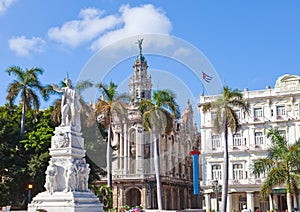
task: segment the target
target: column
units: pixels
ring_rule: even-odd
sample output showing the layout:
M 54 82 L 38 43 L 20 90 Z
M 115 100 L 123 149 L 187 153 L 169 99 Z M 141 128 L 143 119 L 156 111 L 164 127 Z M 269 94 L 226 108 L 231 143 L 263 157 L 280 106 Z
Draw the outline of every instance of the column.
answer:
M 136 132 L 136 172 L 137 174 L 141 174 L 143 173 L 143 169 L 142 160 L 144 151 L 143 147 L 144 139 L 143 132 L 142 128 L 143 129 L 141 125 L 138 125 Z
M 118 206 L 118 192 L 119 188 L 118 190 L 118 184 L 117 186 L 113 186 L 112 193 L 113 191 L 113 208 L 119 207 Z
M 145 187 L 142 188 L 141 193 L 141 204 L 144 209 L 146 209 L 148 205 L 147 192 L 148 188 L 147 190 L 147 185 L 146 183 Z
M 124 123 L 124 150 L 123 148 L 124 152 L 123 150 L 124 160 L 124 173 L 122 174 L 127 174 L 128 172 L 128 148 L 129 150 L 128 143 L 128 130 L 127 125 L 128 124 Z
M 170 203 L 171 208 L 168 209 L 172 209 L 171 210 L 175 208 L 174 203 L 175 203 L 175 199 L 174 190 L 176 188 L 172 187 L 170 189 L 170 195 L 171 199 L 170 197 L 171 205 Z
M 210 193 L 206 193 L 204 194 L 205 196 L 205 200 L 206 212 L 210 212 L 211 210 L 211 202 Z
M 273 199 L 272 194 L 269 194 L 269 202 L 270 206 L 269 204 L 270 211 L 273 211 L 274 210 L 273 205 Z
M 228 193 L 227 204 L 227 210 L 228 212 L 232 212 L 232 193 Z M 254 212 L 253 210 L 252 212 Z
M 120 142 L 119 146 L 120 158 L 120 170 L 123 170 L 124 166 L 124 145 L 123 147 L 124 143 L 124 136 L 122 132 L 124 132 L 123 130 L 120 134 Z
M 251 212 L 254 212 L 254 193 L 252 190 L 251 192 L 247 192 L 247 209 L 249 210 L 250 208 Z
M 299 210 L 299 202 L 297 201 L 300 201 L 296 198 L 299 198 L 299 194 L 298 196 L 295 194 L 293 194 L 293 198 L 294 206 L 293 208 L 298 208 L 298 212 Z

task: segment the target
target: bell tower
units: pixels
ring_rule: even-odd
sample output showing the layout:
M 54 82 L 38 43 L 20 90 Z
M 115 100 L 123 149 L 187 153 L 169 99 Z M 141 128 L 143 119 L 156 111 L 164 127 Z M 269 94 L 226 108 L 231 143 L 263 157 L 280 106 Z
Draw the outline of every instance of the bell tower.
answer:
M 148 75 L 148 70 L 147 72 L 148 67 L 147 62 L 145 58 L 142 53 L 142 45 L 143 39 L 139 39 L 137 43 L 139 47 L 139 54 L 136 59 L 133 66 L 134 72 L 130 79 L 130 98 L 131 104 L 135 106 L 139 102 L 143 99 L 151 99 L 151 90 L 152 86 L 151 81 L 151 76 Z

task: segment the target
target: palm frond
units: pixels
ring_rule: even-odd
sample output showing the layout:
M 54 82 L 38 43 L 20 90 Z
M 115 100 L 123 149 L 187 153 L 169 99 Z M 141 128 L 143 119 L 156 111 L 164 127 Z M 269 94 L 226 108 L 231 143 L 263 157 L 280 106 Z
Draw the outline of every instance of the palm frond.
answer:
M 93 87 L 93 82 L 89 80 L 83 80 L 81 81 L 80 81 L 76 83 L 76 88 L 79 92 L 80 93 L 84 91 L 85 89 Z
M 272 168 L 274 165 L 274 161 L 272 159 L 268 158 L 262 158 L 258 160 L 252 165 L 254 166 L 250 169 L 252 169 L 252 173 L 256 175 L 256 176 L 260 176 L 261 174 L 265 174 L 269 173 L 269 172 Z
M 202 107 L 202 112 L 205 113 L 206 113 L 212 109 L 212 105 L 209 101 L 208 103 L 205 103 L 201 105 Z
M 236 133 L 240 126 L 239 121 L 239 117 L 238 119 L 237 115 L 234 110 L 230 107 L 226 107 L 226 111 L 228 122 L 228 126 L 234 134 L 235 133 Z
M 7 69 L 7 73 L 10 75 L 12 74 L 16 76 L 19 82 L 20 80 L 20 82 L 24 81 L 24 76 L 25 74 L 23 70 L 18 66 L 12 66 Z
M 286 170 L 279 167 L 277 167 L 272 169 L 271 169 L 269 173 L 267 178 L 265 180 L 261 189 L 261 193 L 262 197 L 266 197 L 269 193 L 271 193 L 272 188 L 276 187 L 274 186 L 279 186 L 285 183 L 286 181 Z

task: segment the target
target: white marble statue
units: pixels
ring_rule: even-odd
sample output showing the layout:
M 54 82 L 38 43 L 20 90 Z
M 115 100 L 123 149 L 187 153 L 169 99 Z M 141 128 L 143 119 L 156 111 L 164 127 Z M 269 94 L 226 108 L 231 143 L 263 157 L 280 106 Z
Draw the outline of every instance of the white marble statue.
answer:
M 88 164 L 84 163 L 83 164 L 79 164 L 78 173 L 78 181 L 79 179 L 78 186 L 78 190 L 81 191 L 89 191 L 88 184 L 88 178 L 90 170 L 90 167 L 89 169 Z
M 71 192 L 75 191 L 78 186 L 77 179 L 77 168 L 75 164 L 71 163 L 66 167 L 64 174 L 66 184 L 66 188 L 65 188 L 64 192 Z
M 57 185 L 57 181 L 56 183 L 57 179 L 56 180 L 57 172 L 57 167 L 51 159 L 49 162 L 49 166 L 47 168 L 46 173 L 45 171 L 46 175 L 46 180 L 45 187 L 47 191 L 51 194 L 53 194 L 53 192 L 55 192 Z
M 72 83 L 70 79 L 66 78 L 65 80 L 66 86 L 67 87 L 59 88 L 53 84 L 52 86 L 54 90 L 58 92 L 63 93 L 61 103 L 61 105 L 62 121 L 60 126 L 71 126 L 72 129 L 78 132 L 82 131 L 81 130 L 80 115 L 80 111 L 82 108 L 80 101 L 80 96 L 76 90 L 72 88 Z M 70 112 L 71 116 L 68 116 Z

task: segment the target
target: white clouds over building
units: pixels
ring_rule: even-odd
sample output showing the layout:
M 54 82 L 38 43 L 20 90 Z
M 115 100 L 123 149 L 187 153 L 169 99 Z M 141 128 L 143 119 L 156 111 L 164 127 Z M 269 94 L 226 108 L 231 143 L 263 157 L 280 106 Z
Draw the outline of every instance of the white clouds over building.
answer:
M 60 27 L 53 27 L 48 30 L 48 34 L 49 38 L 62 44 L 73 48 L 77 47 L 86 42 L 91 42 L 90 50 L 95 51 L 117 40 L 119 40 L 128 36 L 150 33 L 169 34 L 173 26 L 163 10 L 156 8 L 150 4 L 144 5 L 137 7 L 131 7 L 127 4 L 120 7 L 118 14 L 104 16 L 105 11 L 94 8 L 83 9 L 80 11 L 79 18 L 65 23 Z

